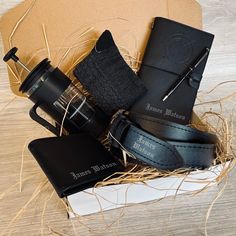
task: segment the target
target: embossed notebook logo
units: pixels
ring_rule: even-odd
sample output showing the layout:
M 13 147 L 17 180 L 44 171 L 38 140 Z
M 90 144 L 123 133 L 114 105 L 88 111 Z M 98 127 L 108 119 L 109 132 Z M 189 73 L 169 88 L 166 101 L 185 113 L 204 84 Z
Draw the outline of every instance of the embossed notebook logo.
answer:
M 162 109 L 151 106 L 151 104 L 147 103 L 146 106 L 145 110 L 150 111 L 161 114 L 163 113 L 163 110 Z
M 150 103 L 147 103 L 145 109 L 145 110 L 160 114 L 164 115 L 162 116 L 167 116 L 176 118 L 177 119 L 184 120 L 187 118 L 183 115 L 179 114 L 176 112 L 172 110 L 167 108 L 164 111 L 163 109 L 152 106 Z

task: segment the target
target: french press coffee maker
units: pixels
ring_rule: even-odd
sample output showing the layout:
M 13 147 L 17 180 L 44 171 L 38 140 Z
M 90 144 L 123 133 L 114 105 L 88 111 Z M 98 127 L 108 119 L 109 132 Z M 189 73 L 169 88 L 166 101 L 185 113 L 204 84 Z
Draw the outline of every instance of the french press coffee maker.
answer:
M 109 118 L 105 114 L 105 113 L 96 106 L 92 105 L 80 91 L 64 73 L 59 68 L 55 68 L 52 66 L 47 58 L 43 60 L 31 71 L 22 63 L 16 55 L 18 49 L 14 47 L 4 56 L 3 60 L 6 62 L 11 59 L 13 60 L 29 73 L 28 75 L 20 87 L 19 90 L 27 95 L 27 96 L 34 104 L 29 113 L 31 118 L 49 130 L 56 135 L 59 136 L 61 126 L 63 121 L 64 134 L 71 134 L 81 132 L 87 132 L 97 138 L 104 132 L 109 122 Z M 37 111 L 38 106 L 55 120 L 56 124 L 55 126 L 50 123 L 39 115 Z

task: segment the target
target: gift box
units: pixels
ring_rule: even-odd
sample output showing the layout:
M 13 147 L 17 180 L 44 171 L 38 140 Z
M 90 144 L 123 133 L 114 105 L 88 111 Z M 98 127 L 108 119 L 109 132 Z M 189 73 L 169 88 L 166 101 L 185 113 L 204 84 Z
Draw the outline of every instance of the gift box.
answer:
M 145 47 L 151 31 L 151 25 L 153 18 L 159 16 L 164 17 L 201 29 L 202 25 L 201 9 L 198 3 L 193 0 L 152 0 L 148 1 L 142 0 L 113 1 L 105 0 L 98 1 L 88 0 L 80 0 L 61 1 L 51 0 L 46 3 L 42 0 L 34 1 L 27 0 L 3 16 L 0 22 L 0 26 L 5 52 L 14 46 L 20 47 L 19 57 L 23 59 L 30 68 L 35 66 L 38 62 L 47 57 L 73 80 L 73 73 L 72 73 L 74 66 L 84 58 L 89 52 L 100 34 L 106 29 L 112 31 L 115 40 L 124 58 L 133 69 L 137 71 L 144 52 Z M 208 171 L 195 171 L 190 173 L 186 178 L 187 173 L 182 176 L 177 175 L 149 180 L 143 183 L 139 182 L 119 185 L 112 185 L 90 189 L 74 194 L 67 198 L 73 212 L 79 215 L 85 215 L 116 208 L 132 204 L 144 202 L 193 191 L 198 191 L 212 184 L 216 183 L 216 178 L 220 175 L 221 169 L 225 167 L 220 165 L 214 167 Z M 24 96 L 18 91 L 20 85 L 25 77 L 25 73 L 22 69 L 9 62 L 8 73 L 9 71 L 9 83 L 14 95 Z M 183 183 L 182 188 L 178 189 L 181 183 Z M 71 216 L 75 215 L 71 212 Z

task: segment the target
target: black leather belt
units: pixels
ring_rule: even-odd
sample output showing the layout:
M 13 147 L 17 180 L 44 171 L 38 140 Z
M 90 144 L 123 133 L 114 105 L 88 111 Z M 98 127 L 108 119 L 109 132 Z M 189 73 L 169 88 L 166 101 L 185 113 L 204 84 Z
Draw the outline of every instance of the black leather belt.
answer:
M 137 161 L 154 167 L 158 169 L 167 170 L 173 170 L 179 168 L 201 168 L 199 169 L 210 167 L 215 157 L 216 144 L 218 140 L 216 136 L 210 133 L 204 132 L 182 125 L 135 113 L 130 113 L 129 118 L 123 114 L 119 114 L 112 122 L 110 129 L 110 136 L 112 141 L 111 143 L 113 147 L 120 148 L 126 151 L 136 158 Z

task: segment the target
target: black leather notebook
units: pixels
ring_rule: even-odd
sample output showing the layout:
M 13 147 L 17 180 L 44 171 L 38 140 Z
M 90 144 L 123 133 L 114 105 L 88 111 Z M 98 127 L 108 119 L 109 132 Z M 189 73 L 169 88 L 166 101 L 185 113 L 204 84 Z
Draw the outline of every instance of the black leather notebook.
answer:
M 157 17 L 154 21 L 151 33 L 139 73 L 139 75 L 149 91 L 140 99 L 139 99 L 131 109 L 132 111 L 182 124 L 188 124 L 191 117 L 192 110 L 207 60 L 208 55 L 203 58 L 196 68 L 164 102 L 163 99 L 170 90 L 181 78 L 192 65 L 196 62 L 206 49 L 210 49 L 214 38 L 214 35 L 168 19 Z
M 94 138 L 88 134 L 83 133 L 60 137 L 43 138 L 32 141 L 29 145 L 29 149 L 46 175 L 60 197 L 64 197 L 94 186 L 98 182 L 118 171 L 123 171 L 124 169 L 123 165 L 116 159 Z

